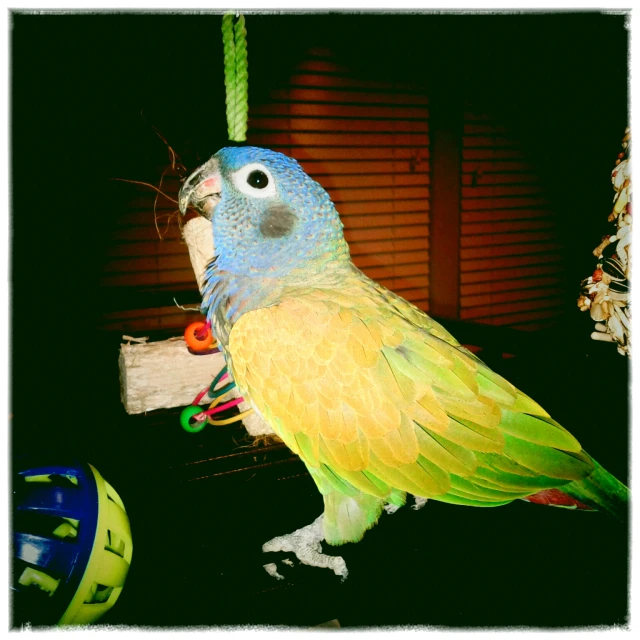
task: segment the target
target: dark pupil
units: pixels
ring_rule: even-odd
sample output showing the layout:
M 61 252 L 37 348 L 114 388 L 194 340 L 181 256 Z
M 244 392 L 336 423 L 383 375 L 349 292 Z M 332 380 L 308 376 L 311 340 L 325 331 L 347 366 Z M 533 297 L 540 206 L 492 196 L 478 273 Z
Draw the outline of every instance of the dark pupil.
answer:
M 268 179 L 267 175 L 263 171 L 255 170 L 250 173 L 247 179 L 248 184 L 253 187 L 259 189 L 265 188 L 268 184 Z

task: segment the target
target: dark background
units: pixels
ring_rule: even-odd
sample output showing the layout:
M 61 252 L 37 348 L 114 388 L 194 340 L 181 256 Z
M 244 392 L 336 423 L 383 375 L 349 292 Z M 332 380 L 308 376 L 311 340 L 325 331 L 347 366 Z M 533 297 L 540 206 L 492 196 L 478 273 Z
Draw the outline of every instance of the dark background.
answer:
M 343 626 L 392 624 L 477 625 L 566 625 L 623 623 L 626 615 L 626 528 L 599 514 L 573 513 L 519 503 L 498 509 L 466 509 L 433 502 L 417 514 L 407 509 L 383 520 L 360 544 L 341 549 L 352 574 L 343 585 L 327 571 L 289 568 L 285 585 L 270 580 L 262 570 L 261 542 L 313 521 L 323 506 L 311 481 L 296 461 L 259 470 L 196 481 L 197 467 L 179 465 L 231 451 L 240 433 L 229 429 L 192 436 L 179 430 L 175 411 L 149 419 L 127 417 L 118 401 L 117 337 L 96 330 L 96 314 L 102 307 L 98 282 L 115 176 L 150 180 L 168 152 L 149 125 L 159 128 L 190 171 L 227 142 L 219 15 L 14 15 L 11 34 L 12 236 L 12 430 L 14 454 L 38 450 L 75 455 L 94 464 L 121 494 L 131 517 L 136 547 L 130 576 L 119 603 L 104 621 L 116 624 L 173 625 L 254 623 L 312 625 L 337 617 Z M 602 214 L 612 200 L 608 177 L 627 121 L 627 33 L 624 17 L 591 13 L 531 15 L 248 15 L 247 19 L 251 98 L 257 101 L 288 76 L 300 53 L 313 44 L 333 48 L 364 77 L 401 80 L 424 79 L 434 92 L 455 92 L 495 111 L 528 146 L 557 205 L 562 209 L 570 274 L 577 283 L 593 268 L 592 244 L 610 228 Z M 588 341 L 592 323 L 570 300 L 573 311 L 556 335 L 519 337 L 450 324 L 458 338 L 484 347 L 489 363 L 539 401 L 580 439 L 586 449 L 624 482 L 627 475 L 627 362 L 610 346 Z M 285 454 L 278 450 L 261 454 L 268 463 Z M 502 350 L 517 354 L 512 360 L 499 358 Z

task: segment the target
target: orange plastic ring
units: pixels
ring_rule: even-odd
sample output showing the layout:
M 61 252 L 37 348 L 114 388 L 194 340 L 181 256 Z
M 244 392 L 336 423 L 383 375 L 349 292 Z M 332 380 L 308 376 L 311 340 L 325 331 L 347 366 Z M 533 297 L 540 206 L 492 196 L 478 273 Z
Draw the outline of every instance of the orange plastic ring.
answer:
M 211 329 L 203 322 L 193 322 L 185 330 L 184 337 L 187 344 L 193 351 L 201 351 L 210 348 L 214 341 Z M 206 335 L 201 338 L 198 334 L 203 333 L 203 328 L 206 328 Z

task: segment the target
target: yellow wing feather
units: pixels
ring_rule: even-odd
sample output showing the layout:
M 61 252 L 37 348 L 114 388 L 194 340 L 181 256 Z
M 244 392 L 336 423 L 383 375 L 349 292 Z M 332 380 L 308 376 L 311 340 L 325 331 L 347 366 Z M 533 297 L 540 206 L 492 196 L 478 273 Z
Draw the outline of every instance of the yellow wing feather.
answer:
M 572 451 L 581 451 L 576 440 L 552 421 L 537 431 L 527 421 L 519 422 L 513 416 L 522 413 L 549 418 L 542 408 L 488 368 L 431 318 L 380 286 L 373 284 L 348 288 L 339 291 L 318 289 L 296 290 L 277 305 L 248 312 L 240 318 L 231 331 L 228 348 L 233 375 L 240 389 L 291 449 L 312 469 L 329 469 L 357 489 L 381 498 L 389 496 L 393 488 L 426 497 L 446 497 L 447 501 L 503 503 L 508 490 L 493 491 L 490 478 L 504 473 L 524 478 L 549 472 L 546 466 L 532 462 L 531 447 L 561 445 Z M 550 467 L 559 478 L 578 477 L 589 463 L 576 458 L 567 471 L 554 453 Z

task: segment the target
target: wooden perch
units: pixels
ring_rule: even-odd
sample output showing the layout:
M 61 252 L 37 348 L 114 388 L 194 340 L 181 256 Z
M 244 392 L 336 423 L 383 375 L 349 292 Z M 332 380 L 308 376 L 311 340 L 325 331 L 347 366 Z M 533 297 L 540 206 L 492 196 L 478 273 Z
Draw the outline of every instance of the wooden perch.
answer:
M 209 384 L 213 378 L 226 365 L 222 353 L 199 356 L 192 355 L 188 350 L 183 337 L 177 337 L 156 342 L 121 345 L 119 361 L 121 388 L 121 399 L 128 414 L 137 414 L 158 409 L 185 406 L 191 403 L 197 394 Z
M 211 221 L 199 216 L 188 221 L 183 228 L 183 237 L 188 247 L 190 258 L 197 282 L 199 291 L 202 293 L 203 289 L 205 272 L 208 264 L 212 259 L 214 255 L 214 248 L 213 237 L 211 227 Z
M 158 409 L 188 406 L 201 390 L 208 386 L 225 365 L 224 354 L 194 355 L 188 351 L 184 338 L 180 336 L 157 342 L 136 342 L 132 339 L 121 345 L 119 360 L 121 391 L 121 399 L 128 414 L 137 414 Z M 205 269 L 215 253 L 210 223 L 202 217 L 191 219 L 185 226 L 183 231 L 200 291 L 202 291 Z M 273 430 L 254 412 L 244 419 L 243 424 L 251 436 L 273 434 Z M 239 391 L 235 388 L 225 397 L 229 399 L 239 397 Z M 249 405 L 244 402 L 237 406 L 240 412 L 250 409 Z M 210 397 L 206 396 L 201 403 L 211 402 Z

